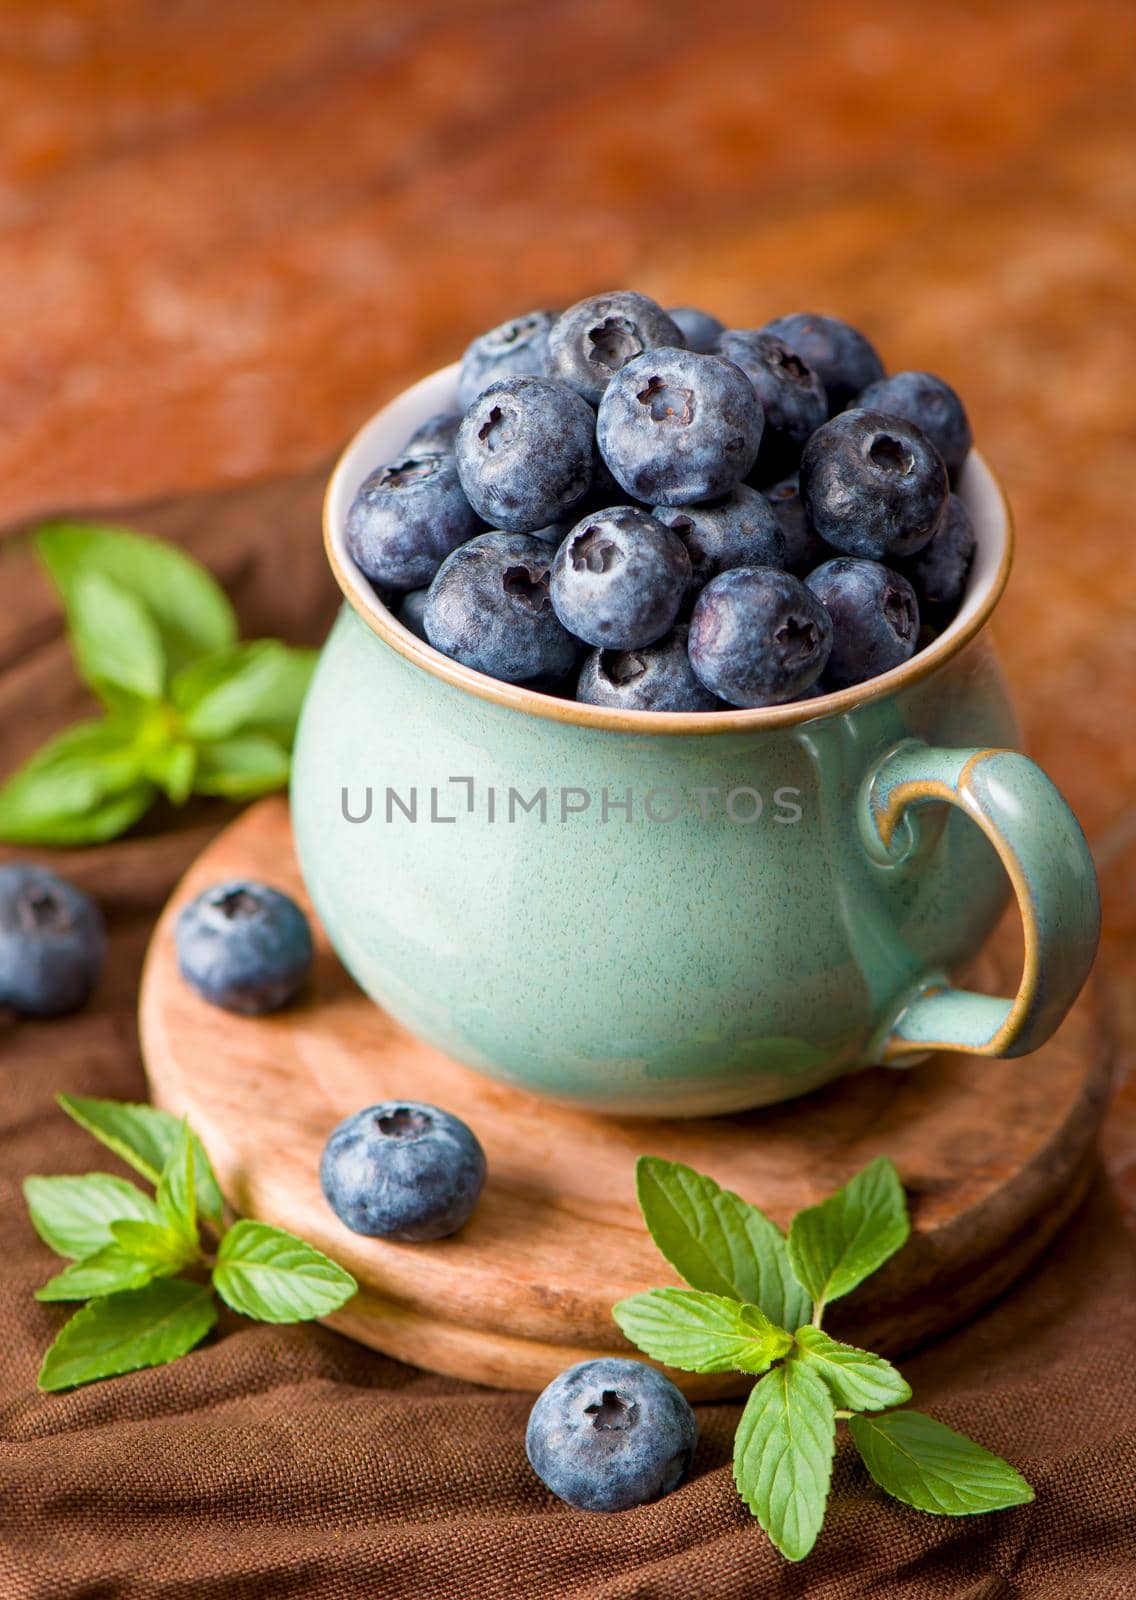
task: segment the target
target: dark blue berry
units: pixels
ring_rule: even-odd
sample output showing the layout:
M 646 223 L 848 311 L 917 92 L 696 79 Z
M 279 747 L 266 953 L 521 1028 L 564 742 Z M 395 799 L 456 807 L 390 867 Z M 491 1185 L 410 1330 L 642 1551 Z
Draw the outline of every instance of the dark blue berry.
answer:
M 825 388 L 830 415 L 840 411 L 865 388 L 884 376 L 884 366 L 876 350 L 861 332 L 847 323 L 835 318 L 816 313 L 795 313 L 776 318 L 765 325 L 765 331 L 773 334 L 812 368 Z
M 742 368 L 753 386 L 764 410 L 765 426 L 753 479 L 762 485 L 771 483 L 797 467 L 804 443 L 828 416 L 828 403 L 821 380 L 813 369 L 781 339 L 763 330 L 726 330 L 719 342 L 719 353 Z
M 456 454 L 461 483 L 472 506 L 491 526 L 511 532 L 526 532 L 562 518 L 582 501 L 593 481 L 595 416 L 588 405 L 569 387 L 537 378 L 521 377 L 496 382 L 480 395 L 467 412 L 459 432 Z
M 340 1123 L 325 1143 L 319 1175 L 324 1196 L 339 1219 L 357 1234 L 421 1243 L 450 1236 L 465 1224 L 475 1208 L 487 1175 L 483 1148 L 469 1127 L 455 1116 L 429 1104 L 394 1100 L 363 1109 Z
M 630 291 L 616 291 L 582 299 L 563 313 L 550 328 L 548 343 L 548 374 L 568 385 L 593 405 L 597 405 L 612 376 L 628 362 L 645 351 L 662 346 L 683 346 L 683 337 L 677 325 L 651 298 Z
M 252 1016 L 277 1010 L 295 997 L 309 975 L 313 959 L 312 937 L 306 916 L 288 895 L 252 880 L 230 880 L 207 889 L 181 910 L 176 923 L 176 947 L 180 973 L 187 983 L 208 1002 L 230 1011 Z
M 653 515 L 682 539 L 691 560 L 693 588 L 699 589 L 719 573 L 735 566 L 786 566 L 785 538 L 769 500 L 759 491 L 740 483 L 727 495 L 708 503 L 654 508 Z
M 421 454 L 454 454 L 457 434 L 462 418 L 462 412 L 437 413 L 417 428 L 404 445 L 401 454 L 405 456 L 415 456 Z
M 656 644 L 631 651 L 594 650 L 586 657 L 580 672 L 576 693 L 577 701 L 616 709 L 670 712 L 699 712 L 717 709 L 719 702 L 701 683 L 693 672 L 687 650 L 688 626 L 680 624 Z
M 615 507 L 580 521 L 558 549 L 552 565 L 551 596 L 558 617 L 568 631 L 593 646 L 630 651 L 655 642 L 672 628 L 691 581 L 690 558 L 680 538 L 644 511 L 629 507 Z
M 411 632 L 421 639 L 426 640 L 424 620 L 425 606 L 429 591 L 426 587 L 409 591 L 403 598 L 397 612 L 398 620 Z
M 549 591 L 549 565 L 554 553 L 552 546 L 530 536 L 493 531 L 472 539 L 448 557 L 431 584 L 425 611 L 426 635 L 435 648 L 468 666 L 504 681 L 520 682 L 540 676 L 558 678 L 571 669 L 577 659 L 577 644 L 555 615 Z
M 918 606 L 914 590 L 905 578 L 877 562 L 845 557 L 828 560 L 807 577 L 807 586 L 821 601 L 833 621 L 832 646 L 825 670 L 827 683 L 834 688 L 843 688 L 868 680 L 907 661 L 916 649 L 920 623 Z
M 763 413 L 751 384 L 732 362 L 682 349 L 657 349 L 630 360 L 612 378 L 599 404 L 596 439 L 603 458 L 624 492 L 645 503 L 679 505 L 724 495 L 752 470 L 762 437 Z
M 828 421 L 808 442 L 801 462 L 800 491 L 809 523 L 825 542 L 839 552 L 874 560 L 913 554 L 932 539 L 945 513 L 949 489 L 946 467 L 934 445 L 918 427 L 898 415 L 854 408 Z
M 84 1003 L 100 972 L 105 950 L 105 935 L 101 913 L 88 895 L 50 871 L 34 865 L 15 863 L 0 868 L 0 1005 L 25 1015 L 47 1017 L 73 1011 Z
M 550 311 L 540 310 L 505 322 L 474 339 L 463 354 L 459 378 L 459 402 L 464 412 L 491 383 L 515 376 L 545 376 L 549 332 L 557 315 Z
M 915 591 L 923 620 L 941 627 L 953 617 L 961 601 L 974 556 L 976 538 L 969 514 L 960 498 L 952 493 L 942 524 L 929 543 L 914 556 L 897 565 L 896 569 L 906 577 Z
M 832 623 L 823 605 L 799 580 L 775 568 L 735 568 L 722 573 L 703 589 L 692 614 L 688 646 L 692 666 L 701 682 L 713 693 L 735 706 L 748 708 L 784 703 L 801 697 L 817 681 L 826 664 L 832 641 Z
M 857 406 L 904 417 L 922 430 L 941 455 L 950 473 L 955 475 L 962 466 L 972 446 L 972 432 L 962 401 L 954 389 L 941 378 L 925 371 L 902 371 L 868 386 L 855 401 Z
M 359 488 L 346 519 L 346 545 L 354 561 L 373 583 L 403 590 L 428 585 L 444 556 L 478 531 L 481 524 L 463 491 L 453 457 L 438 453 L 403 456 L 374 470 Z
M 785 541 L 785 556 L 783 565 L 797 576 L 804 576 L 827 557 L 829 549 L 808 523 L 800 496 L 798 474 L 793 473 L 765 490 L 764 494 L 775 516 Z
M 536 1474 L 553 1493 L 570 1505 L 582 1510 L 612 1512 L 653 1501 L 675 1489 L 686 1475 L 692 1460 L 698 1432 L 694 1412 L 678 1388 L 658 1370 L 639 1361 L 610 1357 L 585 1361 L 560 1374 L 541 1393 L 531 1411 L 526 1431 L 526 1454 Z
M 560 520 L 540 527 L 529 530 L 529 537 L 539 540 L 549 546 L 554 551 L 574 525 L 575 518 Z
M 688 348 L 694 351 L 705 354 L 716 353 L 718 340 L 724 331 L 724 324 L 715 316 L 699 308 L 689 306 L 667 307 L 667 314 L 679 329 Z

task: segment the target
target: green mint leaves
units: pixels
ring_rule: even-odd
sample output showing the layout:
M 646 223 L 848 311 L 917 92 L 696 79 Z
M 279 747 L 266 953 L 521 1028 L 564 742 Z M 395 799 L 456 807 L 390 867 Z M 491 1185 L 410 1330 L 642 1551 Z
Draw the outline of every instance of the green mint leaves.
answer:
M 239 643 L 236 620 L 227 597 L 208 571 L 175 547 L 123 529 L 59 523 L 40 528 L 34 546 L 63 603 L 77 670 L 106 708 L 104 717 L 82 723 L 53 738 L 0 788 L 0 841 L 19 844 L 66 845 L 98 843 L 120 835 L 144 814 L 161 790 L 176 805 L 196 793 L 243 800 L 281 787 L 287 783 L 295 725 L 315 660 L 314 652 L 289 648 L 276 639 Z
M 691 1287 L 654 1289 L 619 1301 L 612 1314 L 626 1337 L 654 1361 L 688 1371 L 762 1373 L 744 1408 L 735 1439 L 734 1476 L 739 1492 L 782 1555 L 795 1562 L 808 1554 L 820 1533 L 828 1498 L 838 1419 L 845 1420 L 869 1474 L 886 1493 L 917 1509 L 944 1515 L 974 1514 L 1026 1503 L 1034 1494 L 1020 1473 L 983 1447 L 917 1411 L 887 1410 L 912 1398 L 909 1385 L 885 1358 L 833 1339 L 820 1326 L 825 1306 L 862 1283 L 906 1242 L 910 1229 L 904 1192 L 893 1163 L 878 1157 L 827 1200 L 793 1217 L 787 1238 L 761 1211 L 687 1166 L 644 1156 L 637 1166 L 637 1191 L 647 1227 L 660 1251 Z
M 352 1276 L 305 1241 L 260 1222 L 240 1221 L 224 1229 L 224 1202 L 206 1151 L 187 1123 L 151 1106 L 60 1096 L 59 1104 L 71 1117 L 157 1187 L 154 1198 L 128 1180 L 105 1174 L 27 1178 L 24 1190 L 32 1223 L 46 1244 L 72 1262 L 36 1292 L 41 1302 L 88 1301 L 66 1323 L 45 1356 L 38 1380 L 40 1389 L 53 1391 L 168 1362 L 188 1352 L 212 1329 L 218 1317 L 217 1295 L 242 1314 L 265 1322 L 293 1322 L 326 1315 L 346 1303 L 358 1288 Z M 220 1237 L 213 1255 L 202 1230 Z

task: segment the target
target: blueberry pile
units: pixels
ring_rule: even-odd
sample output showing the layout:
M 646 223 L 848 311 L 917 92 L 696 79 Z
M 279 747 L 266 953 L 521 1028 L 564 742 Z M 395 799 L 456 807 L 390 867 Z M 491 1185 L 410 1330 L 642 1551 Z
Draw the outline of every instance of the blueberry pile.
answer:
M 435 416 L 417 430 L 397 459 L 375 467 L 348 510 L 346 543 L 356 563 L 406 627 L 447 656 L 494 678 L 616 710 L 699 711 L 784 704 L 860 683 L 904 662 L 949 623 L 961 600 L 975 545 L 970 518 L 952 486 L 972 444 L 969 424 L 959 396 L 940 377 L 912 370 L 887 376 L 875 348 L 856 328 L 819 314 L 792 314 L 755 329 L 730 329 L 696 307 L 665 310 L 640 293 L 621 291 L 586 298 L 561 314 L 538 310 L 476 338 L 460 363 L 460 414 Z

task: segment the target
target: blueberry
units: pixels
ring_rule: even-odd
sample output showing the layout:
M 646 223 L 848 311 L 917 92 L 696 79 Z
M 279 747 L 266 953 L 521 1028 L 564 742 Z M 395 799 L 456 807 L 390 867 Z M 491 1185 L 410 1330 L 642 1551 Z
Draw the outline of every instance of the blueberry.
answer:
M 411 632 L 424 641 L 427 639 L 424 622 L 425 605 L 429 591 L 426 587 L 409 591 L 403 598 L 397 612 L 398 620 Z
M 764 494 L 782 531 L 785 543 L 785 556 L 783 565 L 797 576 L 804 576 L 829 555 L 829 549 L 811 527 L 806 516 L 800 496 L 798 474 L 792 473 L 765 490 Z
M 481 394 L 465 414 L 457 441 L 457 466 L 463 488 L 473 508 L 493 526 L 510 532 L 526 532 L 559 519 L 579 505 L 592 483 L 594 458 L 594 416 L 589 406 L 567 386 L 528 376 L 497 381 Z
M 551 593 L 555 612 L 566 629 L 590 645 L 617 650 L 634 650 L 653 643 L 671 630 L 692 579 L 689 553 L 679 537 L 643 510 L 626 506 L 612 508 L 579 522 L 557 550 L 552 566 Z
M 840 411 L 862 390 L 884 376 L 885 369 L 877 351 L 862 333 L 847 323 L 835 318 L 815 313 L 795 313 L 776 318 L 765 325 L 765 331 L 773 334 L 812 368 L 825 388 L 830 415 Z
M 401 452 L 403 456 L 414 456 L 425 453 L 453 455 L 457 434 L 462 418 L 462 412 L 446 412 L 433 415 L 416 430 L 405 443 Z
M 426 634 L 434 648 L 468 666 L 502 680 L 518 683 L 538 676 L 556 679 L 571 669 L 577 658 L 577 644 L 555 615 L 549 591 L 549 565 L 554 554 L 553 547 L 531 536 L 494 531 L 474 538 L 447 557 L 431 585 L 425 612 Z
M 762 435 L 764 413 L 750 383 L 734 364 L 718 357 L 679 349 L 657 349 L 630 360 L 612 378 L 598 407 L 597 442 L 602 456 L 622 490 L 645 503 L 679 505 L 724 495 L 753 469 Z
M 457 1117 L 430 1104 L 391 1100 L 363 1109 L 341 1122 L 328 1138 L 321 1158 L 320 1177 L 323 1194 L 338 1218 L 357 1234 L 413 1242 L 436 1240 L 452 1235 L 467 1222 L 477 1203 L 487 1175 L 484 1151 L 470 1128 Z
M 851 409 L 826 422 L 809 440 L 801 462 L 800 491 L 807 518 L 815 531 L 836 551 L 873 560 L 911 555 L 928 543 L 944 518 L 949 490 L 946 468 L 935 446 L 918 427 L 901 417 L 872 410 Z
M 666 313 L 679 329 L 688 348 L 699 353 L 707 354 L 716 353 L 718 340 L 724 331 L 724 324 L 716 317 L 702 309 L 690 306 L 668 307 Z
M 802 697 L 823 672 L 832 644 L 833 625 L 823 605 L 801 582 L 787 573 L 770 568 L 746 567 L 727 570 L 709 583 L 699 597 L 692 615 L 688 647 L 692 665 L 701 682 L 717 696 L 735 706 L 750 708 L 787 702 Z
M 515 376 L 545 376 L 549 331 L 556 318 L 555 312 L 539 310 L 505 322 L 474 339 L 463 354 L 459 378 L 459 402 L 464 412 L 491 383 Z
M 532 1408 L 526 1431 L 526 1454 L 536 1474 L 557 1497 L 580 1510 L 613 1512 L 658 1499 L 678 1486 L 691 1465 L 698 1431 L 694 1412 L 678 1388 L 658 1370 L 636 1360 L 608 1357 L 582 1362 L 561 1373 L 543 1390 Z
M 764 486 L 797 467 L 804 443 L 828 416 L 828 403 L 821 380 L 813 369 L 782 340 L 765 330 L 726 330 L 719 342 L 720 354 L 738 365 L 746 373 L 762 405 L 766 423 L 753 479 Z
M 680 624 L 654 645 L 631 651 L 594 650 L 586 657 L 580 672 L 576 693 L 577 701 L 615 709 L 672 712 L 700 712 L 718 709 L 719 701 L 701 683 L 692 671 L 687 650 L 688 626 Z
M 665 346 L 683 346 L 683 336 L 677 325 L 651 298 L 629 291 L 615 291 L 582 299 L 563 313 L 551 327 L 548 342 L 548 375 L 566 383 L 593 405 L 598 403 L 611 377 L 629 361 L 649 349 Z
M 105 949 L 105 935 L 101 913 L 88 895 L 47 869 L 27 864 L 14 863 L 0 868 L 0 1004 L 24 1015 L 47 1017 L 73 1011 L 85 1002 L 101 970 Z
M 848 687 L 874 677 L 908 660 L 916 648 L 920 622 L 916 594 L 905 578 L 874 561 L 840 557 L 825 562 L 807 577 L 807 587 L 819 598 L 833 621 L 832 647 L 826 667 L 826 680 L 832 688 Z
M 952 494 L 949 498 L 946 514 L 941 525 L 929 543 L 914 556 L 896 566 L 911 584 L 916 594 L 924 621 L 942 626 L 953 617 L 961 601 L 976 546 L 976 537 L 967 509 L 959 497 Z
M 720 572 L 737 565 L 783 567 L 786 563 L 786 541 L 769 500 L 758 491 L 740 483 L 728 495 L 704 504 L 654 508 L 653 515 L 682 539 L 691 561 L 693 588 L 699 589 Z
M 361 485 L 347 514 L 346 537 L 348 552 L 371 582 L 404 590 L 428 584 L 444 557 L 479 530 L 481 523 L 465 497 L 453 457 L 439 453 L 407 454 L 374 470 Z
M 960 397 L 943 379 L 925 371 L 902 371 L 872 384 L 857 397 L 856 406 L 905 417 L 924 432 L 941 455 L 950 474 L 957 474 L 973 445 L 971 427 Z
M 574 525 L 574 519 L 564 519 L 529 530 L 529 537 L 539 540 L 555 550 Z
M 180 911 L 176 925 L 176 946 L 180 975 L 202 998 L 226 1010 L 251 1016 L 276 1011 L 295 997 L 309 975 L 313 959 L 312 937 L 306 916 L 288 895 L 252 880 L 231 880 L 206 889 Z

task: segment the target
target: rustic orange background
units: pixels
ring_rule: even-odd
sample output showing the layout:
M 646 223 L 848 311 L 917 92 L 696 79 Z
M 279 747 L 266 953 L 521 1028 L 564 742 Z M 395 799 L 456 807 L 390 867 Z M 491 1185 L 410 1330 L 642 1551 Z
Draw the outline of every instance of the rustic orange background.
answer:
M 408 379 L 454 356 L 472 334 L 509 313 L 631 283 L 667 302 L 700 301 L 741 325 L 792 309 L 832 310 L 866 326 L 892 365 L 938 369 L 964 392 L 981 446 L 1006 480 L 1019 523 L 1020 561 L 996 628 L 1033 749 L 1078 809 L 1102 865 L 1107 919 L 1105 958 L 1125 1071 L 1136 1043 L 1136 785 L 1136 543 L 1131 506 L 1136 465 L 1136 142 L 1133 119 L 1136 12 L 1128 0 L 955 4 L 605 0 L 397 5 L 380 0 L 161 0 L 6 0 L 0 23 L 0 517 L 10 527 L 44 510 L 120 504 L 284 474 L 325 460 L 356 424 Z M 1112 1112 L 1106 1154 L 1136 1205 L 1136 1089 Z M 22 619 L 9 603 L 0 628 L 0 652 L 14 643 Z

